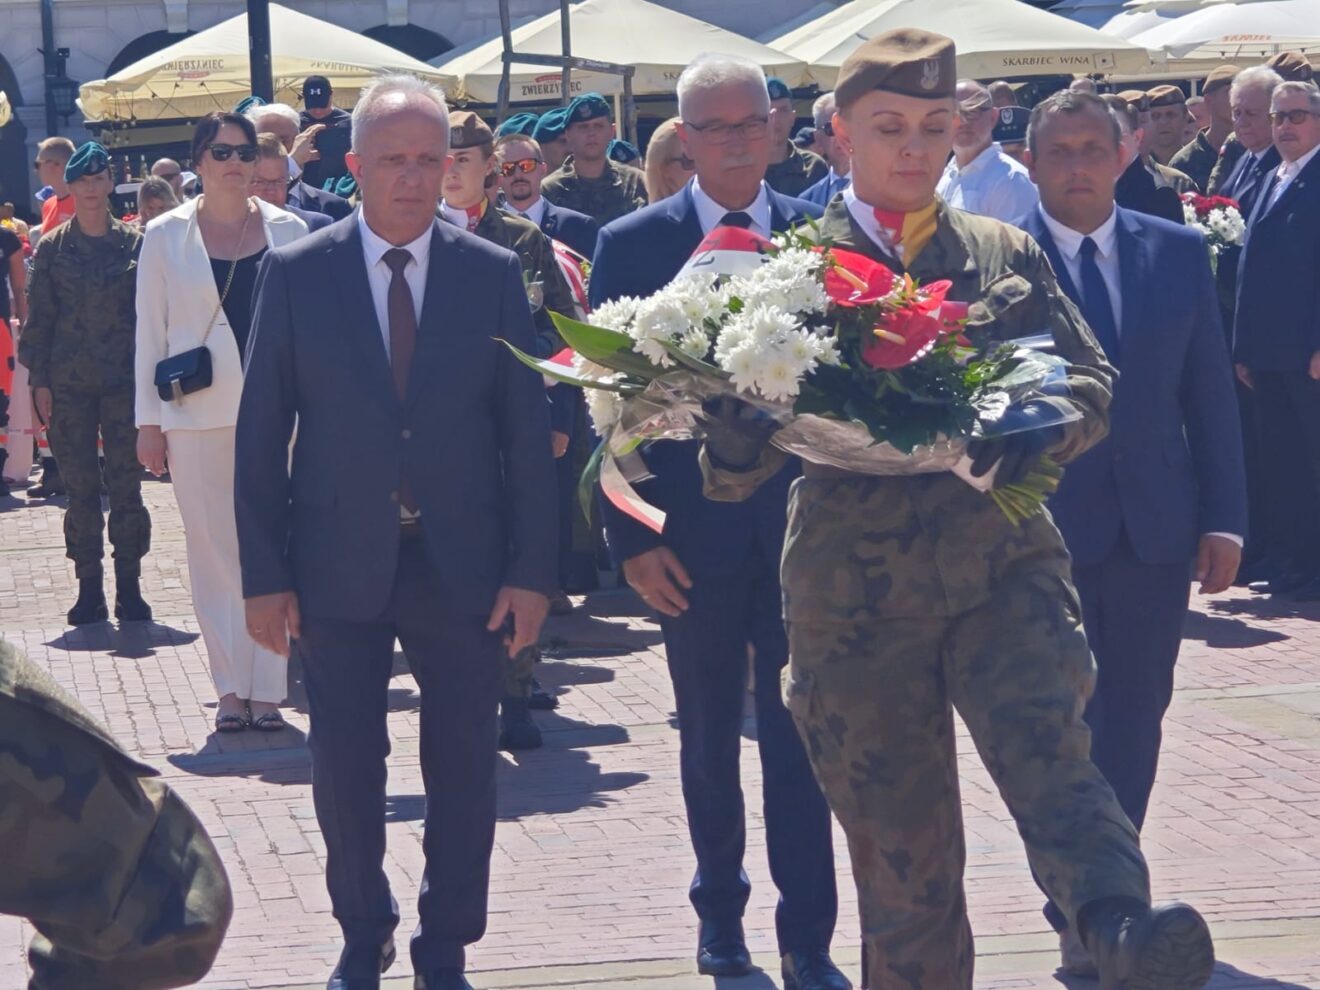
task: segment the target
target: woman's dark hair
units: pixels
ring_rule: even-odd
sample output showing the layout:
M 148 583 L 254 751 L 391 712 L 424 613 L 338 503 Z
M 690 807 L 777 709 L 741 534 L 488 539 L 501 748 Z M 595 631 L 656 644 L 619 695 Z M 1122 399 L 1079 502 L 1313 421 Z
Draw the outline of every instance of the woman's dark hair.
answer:
M 246 116 L 231 112 L 213 111 L 199 120 L 194 131 L 191 147 L 191 160 L 195 168 L 224 125 L 234 125 L 244 132 L 246 142 L 255 147 L 257 143 L 257 134 L 254 124 Z

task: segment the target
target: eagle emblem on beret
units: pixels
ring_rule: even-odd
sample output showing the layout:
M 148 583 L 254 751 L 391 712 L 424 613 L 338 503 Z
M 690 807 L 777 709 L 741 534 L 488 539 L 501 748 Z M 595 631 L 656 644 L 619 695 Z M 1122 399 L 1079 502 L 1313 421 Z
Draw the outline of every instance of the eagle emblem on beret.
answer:
M 926 90 L 933 90 L 939 85 L 940 79 L 940 65 L 938 60 L 933 59 L 929 59 L 924 61 L 922 68 L 922 73 L 920 81 L 921 87 Z
M 1004 107 L 1000 109 L 1000 121 L 1005 125 L 1011 124 L 1013 119 L 1013 113 L 1012 108 Z

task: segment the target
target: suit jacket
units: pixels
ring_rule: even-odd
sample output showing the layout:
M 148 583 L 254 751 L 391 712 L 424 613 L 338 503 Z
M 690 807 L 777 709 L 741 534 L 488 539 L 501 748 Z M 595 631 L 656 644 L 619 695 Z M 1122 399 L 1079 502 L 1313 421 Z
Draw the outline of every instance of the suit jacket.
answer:
M 544 385 L 539 376 L 518 362 L 496 337 L 530 351 L 534 335 L 519 263 L 514 254 L 440 221 L 434 222 L 425 294 L 405 401 L 397 396 L 368 281 L 356 217 L 338 222 L 268 256 L 260 273 L 237 432 L 235 500 L 245 598 L 295 588 L 307 613 L 365 622 L 382 614 L 394 584 L 400 535 L 399 487 L 405 473 L 422 516 L 429 555 L 458 608 L 485 614 L 503 584 L 549 593 L 557 587 L 555 479 Z M 363 452 L 361 470 L 343 471 L 345 444 Z M 290 467 L 288 444 L 297 426 Z
M 243 380 L 242 356 L 220 300 L 210 259 L 197 222 L 198 199 L 191 199 L 150 222 L 145 231 L 139 260 L 136 293 L 137 321 L 135 340 L 135 402 L 137 426 L 158 425 L 164 430 L 225 428 L 235 426 Z M 183 402 L 161 402 L 154 383 L 156 365 L 165 358 L 201 346 L 213 313 L 216 319 L 205 342 L 212 359 L 212 386 L 187 396 Z M 269 249 L 273 250 L 306 236 L 307 227 L 302 220 L 283 210 L 258 199 Z
M 1237 200 L 1243 220 L 1250 218 L 1261 191 L 1280 162 L 1279 152 L 1271 144 L 1254 167 L 1249 168 L 1245 153 L 1239 158 L 1223 182 L 1218 194 Z M 1216 268 L 1216 279 L 1220 290 L 1221 308 L 1225 315 L 1226 333 L 1231 343 L 1238 276 L 1242 250 L 1240 246 L 1228 246 L 1220 253 Z
M 1295 178 L 1276 203 L 1269 205 L 1276 179 L 1271 174 L 1257 198 L 1249 221 L 1239 266 L 1234 338 L 1236 359 L 1252 369 L 1272 371 L 1304 371 L 1312 354 L 1320 350 L 1320 213 L 1320 155 L 1315 156 Z
M 1165 219 L 1175 223 L 1183 223 L 1183 213 L 1181 201 L 1176 191 L 1169 186 L 1159 183 L 1141 159 L 1137 157 L 1119 178 L 1115 188 L 1115 198 L 1120 207 Z
M 1098 564 L 1112 552 L 1123 529 L 1138 557 L 1149 564 L 1173 564 L 1193 560 L 1200 536 L 1213 531 L 1246 535 L 1247 520 L 1244 469 L 1234 383 L 1205 245 L 1199 232 L 1119 207 L 1117 231 L 1122 301 L 1120 318 L 1121 368 L 1110 406 L 1110 435 L 1071 464 L 1049 505 L 1076 565 Z M 1066 294 L 1081 308 L 1080 294 L 1038 209 L 1021 224 L 1045 250 Z
M 329 215 L 292 206 L 286 205 L 285 210 L 302 220 L 306 225 L 310 233 L 330 225 L 334 220 Z
M 835 196 L 848 186 L 851 180 L 849 176 L 839 176 L 832 171 L 804 191 L 799 198 L 806 202 L 814 204 L 823 210 Z
M 289 187 L 287 204 L 308 211 L 323 213 L 335 220 L 341 219 L 349 215 L 353 209 L 353 204 L 346 199 L 324 190 L 319 189 L 301 180 L 295 180 Z
M 587 259 L 591 259 L 595 252 L 599 226 L 594 219 L 587 215 L 570 209 L 558 206 L 545 199 L 545 210 L 540 227 L 545 235 L 563 243 Z
M 787 488 L 800 473 L 800 465 L 794 458 L 744 504 L 715 502 L 705 498 L 696 442 L 661 441 L 650 445 L 644 456 L 652 478 L 635 486 L 639 495 L 667 514 L 663 537 L 619 511 L 602 498 L 604 516 L 613 548 L 622 561 L 664 544 L 670 546 L 690 570 L 728 573 L 742 567 L 750 554 L 758 550 L 772 568 L 777 567 L 785 533 Z M 592 305 L 627 295 L 645 297 L 663 288 L 679 271 L 704 237 L 689 184 L 674 195 L 602 227 L 593 261 L 590 291 Z M 782 195 L 768 188 L 773 229 L 780 232 L 809 217 L 820 217 L 818 207 Z

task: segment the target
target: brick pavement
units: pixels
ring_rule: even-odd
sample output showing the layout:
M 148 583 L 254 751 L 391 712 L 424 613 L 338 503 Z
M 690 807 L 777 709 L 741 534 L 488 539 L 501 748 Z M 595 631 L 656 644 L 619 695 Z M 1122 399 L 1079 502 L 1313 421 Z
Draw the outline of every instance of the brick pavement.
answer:
M 693 923 L 685 892 L 692 865 L 680 796 L 672 703 L 657 626 L 627 596 L 604 594 L 549 631 L 569 644 L 568 655 L 542 664 L 541 679 L 562 692 L 560 710 L 537 716 L 547 733 L 543 751 L 503 760 L 489 935 L 470 955 L 475 984 L 483 988 L 581 987 L 689 990 L 712 985 L 692 971 Z M 218 738 L 209 732 L 214 706 L 204 652 L 190 608 L 182 535 L 168 484 L 146 484 L 157 532 L 143 576 L 158 622 L 146 628 L 68 630 L 62 622 L 75 582 L 63 556 L 59 506 L 0 499 L 0 634 L 22 645 L 138 754 L 159 766 L 211 830 L 231 874 L 237 903 L 236 921 L 206 988 L 321 987 L 339 951 L 321 876 L 324 851 L 312 812 L 304 738 L 306 704 L 294 669 L 289 733 Z M 1166 753 L 1145 839 L 1159 898 L 1187 897 L 1207 912 L 1221 949 L 1214 988 L 1320 988 L 1320 625 L 1320 609 L 1280 608 L 1241 592 L 1219 601 L 1195 600 L 1167 731 Z M 966 886 L 979 950 L 977 987 L 992 989 L 1057 987 L 1052 939 L 1046 934 L 1017 835 L 964 733 L 960 737 L 969 858 Z M 415 924 L 414 894 L 421 867 L 422 787 L 416 761 L 416 686 L 400 656 L 392 692 L 388 871 L 401 898 L 404 934 Z M 758 801 L 751 799 L 747 867 L 755 886 L 747 918 L 750 947 L 774 975 L 772 904 Z M 0 918 L 0 989 L 22 986 L 27 925 Z M 856 974 L 856 901 L 840 846 L 841 915 L 835 955 Z M 760 780 L 749 721 L 744 766 L 749 795 Z M 771 990 L 778 980 L 765 975 L 718 984 L 728 990 Z M 386 984 L 392 990 L 411 986 L 404 954 Z

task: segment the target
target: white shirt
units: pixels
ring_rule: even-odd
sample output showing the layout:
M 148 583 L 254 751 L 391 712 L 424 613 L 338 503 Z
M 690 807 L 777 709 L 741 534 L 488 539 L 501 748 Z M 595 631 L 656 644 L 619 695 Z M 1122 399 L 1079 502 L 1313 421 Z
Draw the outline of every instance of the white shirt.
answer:
M 364 258 L 374 306 L 387 357 L 390 353 L 388 294 L 393 272 L 383 258 L 386 252 L 395 247 L 371 230 L 363 210 L 357 209 L 356 216 L 363 246 Z M 404 267 L 404 278 L 412 294 L 415 315 L 419 323 L 425 294 L 432 230 L 428 228 L 423 235 L 402 248 L 412 254 L 412 260 Z
M 452 207 L 442 200 L 440 203 L 440 210 L 443 218 L 465 231 L 468 230 L 469 217 L 465 209 Z M 488 205 L 487 209 L 493 208 Z
M 546 202 L 543 197 L 538 196 L 537 200 L 529 207 L 524 211 L 515 207 L 510 204 L 510 207 L 521 216 L 536 224 L 538 228 L 542 226 L 546 210 Z
M 1025 166 L 1005 154 L 998 143 L 992 143 L 964 167 L 960 168 L 955 157 L 947 164 L 936 191 L 950 206 L 1012 223 L 1027 215 L 1039 201 L 1039 194 Z
M 1295 161 L 1291 162 L 1281 162 L 1276 172 L 1277 180 L 1271 195 L 1269 206 L 1272 207 L 1280 198 L 1296 177 L 1310 162 L 1320 150 L 1320 145 L 1317 146 Z
M 770 203 L 764 182 L 762 182 L 756 198 L 749 206 L 742 210 L 731 210 L 717 203 L 701 189 L 699 182 L 694 176 L 691 188 L 695 210 L 704 235 L 715 229 L 729 212 L 745 212 L 752 218 L 752 231 L 768 238 L 772 235 Z
M 902 248 L 896 248 L 887 232 L 875 215 L 875 208 L 859 199 L 851 182 L 841 191 L 844 203 L 853 219 L 862 230 L 882 251 L 902 261 Z
M 1089 235 L 1075 231 L 1056 220 L 1040 205 L 1039 210 L 1043 220 L 1062 256 L 1069 275 L 1078 292 L 1082 291 L 1081 267 L 1082 259 L 1080 254 L 1083 241 L 1088 235 L 1097 245 L 1095 260 L 1107 288 L 1118 334 L 1122 337 L 1122 313 L 1121 280 L 1117 241 L 1117 211 L 1113 210 L 1107 220 Z

